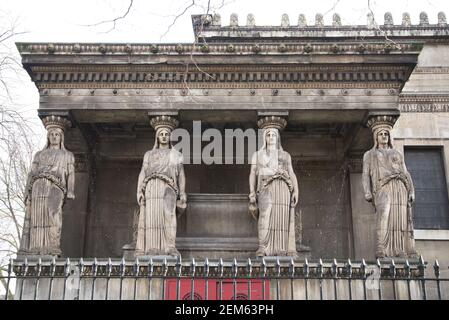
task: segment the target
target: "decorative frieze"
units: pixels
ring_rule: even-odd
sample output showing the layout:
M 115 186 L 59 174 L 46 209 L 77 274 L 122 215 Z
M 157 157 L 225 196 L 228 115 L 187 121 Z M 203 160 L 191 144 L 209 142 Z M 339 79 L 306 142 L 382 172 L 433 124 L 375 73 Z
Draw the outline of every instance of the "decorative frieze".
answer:
M 417 96 L 414 95 L 410 96 L 400 96 L 399 108 L 401 112 L 449 112 L 449 95 L 427 95 Z
M 402 112 L 414 112 L 418 113 L 429 112 L 449 112 L 449 103 L 436 103 L 428 104 L 408 103 L 404 103 L 406 104 L 401 104 L 399 105 L 401 113 Z
M 39 88 L 80 88 L 84 87 L 93 88 L 127 88 L 130 83 L 132 87 L 151 88 L 185 86 L 185 83 L 189 83 L 189 87 L 196 84 L 206 84 L 210 86 L 224 87 L 232 83 L 231 87 L 245 87 L 245 83 L 251 86 L 264 87 L 263 84 L 269 83 L 283 84 L 295 84 L 295 86 L 307 88 L 311 83 L 315 88 L 319 82 L 324 87 L 348 87 L 373 86 L 379 88 L 398 88 L 405 79 L 410 71 L 407 67 L 369 66 L 354 66 L 350 68 L 343 66 L 299 66 L 289 67 L 285 66 L 257 67 L 242 66 L 236 67 L 231 66 L 195 68 L 187 72 L 183 66 L 93 66 L 89 67 L 83 66 L 77 67 L 73 66 L 33 66 L 31 70 L 33 80 Z

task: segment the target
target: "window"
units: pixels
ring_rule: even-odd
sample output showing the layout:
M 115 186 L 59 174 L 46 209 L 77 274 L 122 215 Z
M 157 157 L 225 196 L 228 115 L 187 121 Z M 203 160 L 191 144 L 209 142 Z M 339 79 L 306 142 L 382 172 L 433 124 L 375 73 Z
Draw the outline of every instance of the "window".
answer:
M 448 192 L 446 183 L 442 153 L 442 148 L 427 148 L 405 147 L 405 160 L 407 168 L 411 175 L 415 189 L 415 201 L 413 213 L 414 219 L 414 229 L 449 229 L 449 207 Z

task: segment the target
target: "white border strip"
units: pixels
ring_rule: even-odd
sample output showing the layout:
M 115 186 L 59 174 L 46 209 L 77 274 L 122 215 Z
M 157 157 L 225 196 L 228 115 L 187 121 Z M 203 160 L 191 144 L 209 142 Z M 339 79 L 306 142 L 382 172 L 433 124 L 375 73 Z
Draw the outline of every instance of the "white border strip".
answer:
M 436 230 L 420 229 L 416 229 L 415 228 L 414 233 L 415 240 L 449 240 L 449 230 Z

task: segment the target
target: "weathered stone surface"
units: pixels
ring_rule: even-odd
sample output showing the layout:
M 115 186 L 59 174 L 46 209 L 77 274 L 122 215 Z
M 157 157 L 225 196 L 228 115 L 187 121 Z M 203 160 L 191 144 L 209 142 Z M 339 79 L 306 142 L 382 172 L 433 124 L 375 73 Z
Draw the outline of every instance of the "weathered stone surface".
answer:
M 50 255 L 61 256 L 61 233 L 63 216 L 62 211 L 66 199 L 75 199 L 75 159 L 73 153 L 65 149 L 64 140 L 64 132 L 71 124 L 68 119 L 57 116 L 49 116 L 42 119 L 47 131 L 47 142 L 45 148 L 37 153 L 34 157 L 30 173 L 29 172 L 25 190 L 25 218 L 20 246 L 18 255 Z
M 412 204 L 415 200 L 415 191 L 411 177 L 406 168 L 403 156 L 393 146 L 391 131 L 396 120 L 396 116 L 385 115 L 371 117 L 368 121 L 368 125 L 373 132 L 374 147 L 365 153 L 363 160 L 363 171 L 362 180 L 366 200 L 373 203 L 376 209 L 376 258 L 391 257 L 416 257 L 413 229 Z

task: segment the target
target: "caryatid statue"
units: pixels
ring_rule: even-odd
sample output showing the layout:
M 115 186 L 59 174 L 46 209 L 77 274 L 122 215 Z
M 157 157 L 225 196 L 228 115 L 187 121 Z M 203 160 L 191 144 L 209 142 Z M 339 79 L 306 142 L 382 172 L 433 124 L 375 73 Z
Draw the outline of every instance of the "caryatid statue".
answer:
M 377 217 L 376 226 L 376 258 L 391 257 L 416 257 L 416 253 L 413 232 L 412 205 L 415 199 L 414 186 L 410 175 L 406 168 L 403 155 L 393 147 L 393 141 L 391 133 L 396 117 L 390 116 L 376 116 L 368 119 L 368 125 L 372 130 L 374 142 L 373 148 L 365 153 L 363 159 L 363 172 L 362 181 L 366 200 L 374 204 Z
M 258 123 L 259 128 L 263 129 L 263 144 L 260 150 L 256 151 L 252 156 L 249 183 L 250 187 L 249 204 L 250 213 L 258 219 L 258 245 L 257 256 L 297 256 L 295 237 L 295 208 L 298 202 L 298 182 L 292 167 L 291 155 L 282 149 L 280 135 L 280 130 L 286 126 L 286 120 L 276 116 L 261 118 Z
M 183 211 L 186 207 L 185 178 L 182 154 L 173 148 L 170 139 L 172 130 L 178 125 L 178 121 L 172 117 L 164 115 L 152 118 L 150 123 L 156 132 L 154 146 L 152 150 L 145 152 L 142 168 L 138 178 L 137 197 L 140 208 L 137 225 L 137 234 L 135 255 L 181 255 L 175 247 L 176 235 L 176 211 Z
M 65 149 L 64 142 L 64 130 L 70 127 L 70 121 L 61 116 L 46 116 L 42 121 L 47 131 L 47 140 L 45 148 L 35 154 L 27 180 L 25 194 L 25 217 L 22 238 L 18 255 L 46 255 L 61 256 L 61 250 L 60 246 L 63 205 L 67 199 L 75 199 L 74 188 L 75 182 L 74 157 L 73 153 Z

